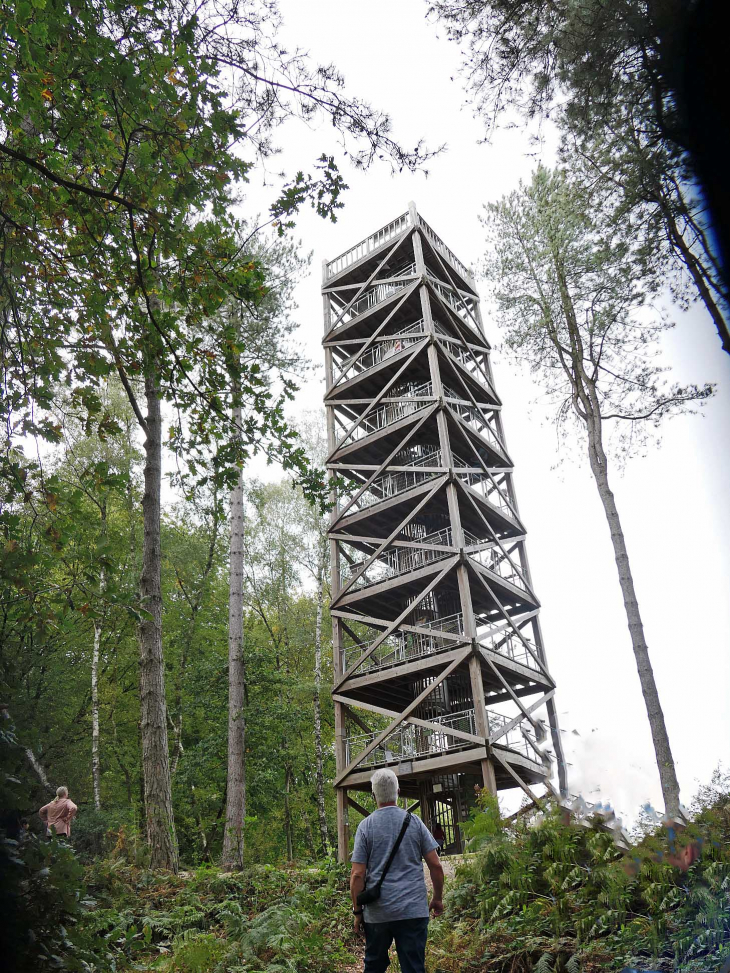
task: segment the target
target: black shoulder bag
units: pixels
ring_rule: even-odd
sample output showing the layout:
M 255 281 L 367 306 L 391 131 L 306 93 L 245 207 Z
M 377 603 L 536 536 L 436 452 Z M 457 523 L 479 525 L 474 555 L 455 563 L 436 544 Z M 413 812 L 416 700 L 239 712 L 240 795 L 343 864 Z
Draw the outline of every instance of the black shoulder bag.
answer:
M 401 844 L 402 840 L 409 825 L 412 815 L 411 811 L 407 813 L 399 834 L 395 842 L 378 881 L 370 888 L 363 889 L 357 896 L 357 904 L 361 906 L 372 903 L 380 898 L 382 885 Z

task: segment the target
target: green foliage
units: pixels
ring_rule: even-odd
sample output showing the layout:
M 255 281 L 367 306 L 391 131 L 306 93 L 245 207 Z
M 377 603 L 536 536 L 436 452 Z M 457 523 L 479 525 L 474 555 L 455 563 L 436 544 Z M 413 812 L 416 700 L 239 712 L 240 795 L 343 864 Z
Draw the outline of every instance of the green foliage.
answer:
M 504 826 L 500 814 L 498 797 L 489 793 L 486 789 L 481 789 L 477 801 L 470 813 L 468 821 L 461 827 L 466 841 L 467 850 L 474 851 L 487 841 L 491 841 L 503 834 Z
M 102 972 L 107 969 L 103 950 L 99 953 L 95 939 L 81 924 L 90 904 L 85 897 L 83 869 L 72 849 L 60 839 L 44 840 L 22 830 L 20 812 L 27 804 L 28 781 L 17 775 L 21 758 L 20 747 L 4 711 L 4 726 L 0 723 L 0 805 L 3 815 L 0 825 L 0 945 L 4 967 L 16 973 L 36 973 L 42 970 L 63 969 L 74 971 L 88 970 L 90 966 Z
M 557 120 L 562 131 L 561 155 L 565 164 L 582 183 L 592 208 L 611 197 L 616 207 L 616 224 L 631 223 L 636 236 L 663 268 L 665 279 L 683 306 L 693 297 L 706 305 L 726 349 L 730 351 L 728 282 L 707 224 L 707 216 L 701 194 L 692 191 L 693 162 L 687 150 L 694 150 L 687 112 L 682 110 L 686 83 L 683 74 L 685 39 L 692 36 L 692 4 L 643 3 L 638 0 L 594 0 L 542 2 L 538 0 L 432 0 L 431 8 L 461 48 L 466 82 L 478 112 L 483 115 L 490 130 L 507 118 L 511 124 L 516 110 L 527 123 L 536 118 Z
M 485 268 L 494 292 L 508 348 L 538 377 L 550 402 L 555 405 L 558 428 L 564 431 L 572 419 L 582 429 L 596 420 L 609 421 L 617 456 L 624 457 L 645 444 L 647 438 L 664 418 L 694 409 L 713 393 L 713 386 L 669 384 L 665 368 L 657 362 L 657 344 L 671 324 L 652 302 L 665 283 L 663 270 L 630 219 L 613 220 L 610 206 L 593 205 L 584 188 L 565 169 L 548 170 L 540 164 L 529 181 L 487 208 L 484 220 L 490 246 Z
M 282 973 L 333 973 L 352 960 L 352 941 L 346 869 L 336 865 L 289 871 L 266 866 L 231 875 L 210 867 L 199 868 L 191 878 L 164 877 L 111 862 L 98 862 L 87 875 L 100 907 L 86 917 L 86 932 L 102 938 L 114 948 L 117 968 L 154 962 L 156 968 L 183 973 Z
M 469 968 L 520 973 L 543 971 L 595 971 L 632 966 L 689 971 L 719 969 L 730 954 L 730 795 L 714 793 L 681 835 L 662 827 L 627 853 L 616 847 L 612 835 L 595 826 L 574 825 L 559 808 L 550 809 L 529 822 L 521 818 L 495 829 L 492 808 L 486 810 L 487 825 L 470 825 L 473 834 L 485 833 L 474 859 L 460 868 L 448 891 L 446 916 L 432 925 L 429 969 L 449 973 Z M 676 857 L 693 842 L 701 846 L 701 855 L 686 872 L 676 867 Z

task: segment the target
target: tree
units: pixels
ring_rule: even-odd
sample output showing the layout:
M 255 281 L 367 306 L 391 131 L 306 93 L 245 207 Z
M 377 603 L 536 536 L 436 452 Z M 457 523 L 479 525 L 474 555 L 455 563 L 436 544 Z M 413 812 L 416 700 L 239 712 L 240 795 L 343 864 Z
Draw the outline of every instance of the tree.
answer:
M 270 134 L 283 120 L 326 114 L 344 139 L 344 155 L 362 167 L 383 154 L 397 167 L 419 168 L 428 156 L 421 145 L 409 153 L 390 137 L 388 117 L 346 94 L 335 68 L 313 66 L 298 52 L 289 55 L 276 41 L 276 4 L 262 0 L 245 6 L 208 0 L 191 8 L 184 0 L 132 3 L 20 4 L 16 9 L 3 0 L 0 4 L 0 93 L 5 106 L 0 121 L 0 181 L 4 187 L 0 220 L 0 316 L 2 327 L 3 422 L 13 440 L 28 434 L 57 442 L 59 431 L 49 414 L 56 388 L 67 381 L 99 430 L 110 426 L 97 391 L 99 379 L 117 372 L 144 436 L 144 525 L 138 623 L 142 738 L 147 830 L 154 866 L 177 869 L 171 790 L 161 620 L 160 492 L 163 401 L 182 415 L 170 444 L 186 455 L 215 441 L 228 440 L 227 464 L 216 473 L 232 478 L 248 447 L 267 442 L 300 474 L 307 489 L 322 492 L 321 475 L 311 475 L 283 418 L 282 403 L 249 368 L 239 376 L 245 416 L 234 428 L 224 403 L 235 336 L 218 313 L 224 305 L 243 300 L 256 304 L 267 284 L 232 209 L 252 164 L 274 152 Z M 344 184 L 333 158 L 325 153 L 315 163 L 313 177 L 299 172 L 272 202 L 270 217 L 283 233 L 297 209 L 309 200 L 321 215 L 334 218 Z M 205 341 L 214 320 L 223 324 L 213 343 Z M 6 465 L 11 482 L 16 465 Z
M 244 368 L 257 369 L 268 388 L 279 379 L 288 391 L 290 374 L 301 374 L 306 364 L 290 341 L 294 326 L 289 316 L 292 309 L 292 291 L 297 277 L 307 262 L 298 257 L 295 247 L 276 238 L 269 240 L 259 235 L 254 242 L 256 257 L 265 268 L 269 285 L 265 297 L 255 305 L 239 306 L 227 312 L 236 330 L 235 347 L 231 364 L 231 405 L 233 426 L 240 445 L 244 442 L 240 381 Z M 243 866 L 244 836 L 246 809 L 246 777 L 245 773 L 246 731 L 245 715 L 246 677 L 244 647 L 244 479 L 242 463 L 230 491 L 229 516 L 229 663 L 228 764 L 226 794 L 226 818 L 222 861 L 224 868 L 240 870 Z
M 663 419 L 691 409 L 710 395 L 713 387 L 668 385 L 655 359 L 654 342 L 670 324 L 651 308 L 651 301 L 662 285 L 661 273 L 633 234 L 631 224 L 620 224 L 598 209 L 597 213 L 564 171 L 539 168 L 530 183 L 488 207 L 485 221 L 494 252 L 486 260 L 509 349 L 528 363 L 558 407 L 557 421 L 564 431 L 572 417 L 585 435 L 589 462 L 609 527 L 632 644 L 648 716 L 667 814 L 679 814 L 679 790 L 670 745 L 647 647 L 624 534 L 609 479 L 610 429 L 615 453 L 624 460 L 644 442 L 648 434 Z
M 434 0 L 429 9 L 446 27 L 450 38 L 465 48 L 464 71 L 473 101 L 491 131 L 503 114 L 511 118 L 514 109 L 527 120 L 557 118 L 564 130 L 565 150 L 571 156 L 576 146 L 597 172 L 621 192 L 625 207 L 646 218 L 650 232 L 660 226 L 659 243 L 667 243 L 677 263 L 688 273 L 697 297 L 706 307 L 718 331 L 724 350 L 730 353 L 730 284 L 710 235 L 704 202 L 690 187 L 696 176 L 692 154 L 697 148 L 683 105 L 682 53 L 692 5 L 675 0 L 620 0 L 609 4 L 601 0 L 543 2 L 535 0 Z
M 246 594 L 252 612 L 263 629 L 255 662 L 259 673 L 250 682 L 269 683 L 265 701 L 259 697 L 259 712 L 266 708 L 269 725 L 266 741 L 256 748 L 269 751 L 269 776 L 280 797 L 286 859 L 294 858 L 298 841 L 297 833 L 304 829 L 304 838 L 312 858 L 319 854 L 312 835 L 319 822 L 316 786 L 311 774 L 313 729 L 313 633 L 316 629 L 316 598 L 303 594 L 301 572 L 307 549 L 306 504 L 301 494 L 285 481 L 278 484 L 251 484 L 247 492 L 249 507 L 246 535 Z
M 329 843 L 325 799 L 323 742 L 322 737 L 322 706 L 321 702 L 323 629 L 325 598 L 329 588 L 328 573 L 330 562 L 329 554 L 328 523 L 322 511 L 309 504 L 307 509 L 303 511 L 306 528 L 307 544 L 302 566 L 309 572 L 315 582 L 316 612 L 314 643 L 313 730 L 314 736 L 316 794 L 321 854 L 328 855 Z M 324 465 L 328 454 L 326 428 L 323 413 L 315 413 L 300 427 L 300 433 L 311 461 L 319 465 Z
M 64 482 L 80 491 L 98 514 L 98 529 L 93 548 L 95 561 L 87 568 L 89 581 L 97 587 L 86 608 L 86 614 L 91 617 L 93 626 L 93 645 L 91 661 L 91 763 L 94 806 L 98 812 L 101 808 L 100 707 L 99 681 L 104 620 L 108 612 L 105 603 L 108 571 L 113 567 L 107 548 L 109 544 L 109 518 L 121 498 L 121 492 L 130 485 L 135 450 L 131 442 L 124 443 L 120 437 L 110 437 L 102 430 L 101 435 L 90 435 L 83 414 L 78 413 L 78 406 L 73 397 L 61 397 L 54 410 L 63 434 L 63 452 L 57 474 Z M 133 416 L 119 383 L 110 378 L 99 391 L 105 414 L 115 426 L 129 425 Z

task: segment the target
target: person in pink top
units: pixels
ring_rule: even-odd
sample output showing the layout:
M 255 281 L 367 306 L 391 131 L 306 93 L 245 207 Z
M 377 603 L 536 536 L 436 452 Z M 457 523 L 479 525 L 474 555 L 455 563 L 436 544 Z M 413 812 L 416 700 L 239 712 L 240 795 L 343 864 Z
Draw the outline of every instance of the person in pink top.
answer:
M 71 823 L 78 810 L 77 806 L 68 798 L 68 791 L 65 786 L 61 786 L 57 790 L 55 799 L 40 809 L 39 815 L 46 827 L 48 836 L 54 831 L 57 835 L 62 835 L 69 838 L 71 834 Z

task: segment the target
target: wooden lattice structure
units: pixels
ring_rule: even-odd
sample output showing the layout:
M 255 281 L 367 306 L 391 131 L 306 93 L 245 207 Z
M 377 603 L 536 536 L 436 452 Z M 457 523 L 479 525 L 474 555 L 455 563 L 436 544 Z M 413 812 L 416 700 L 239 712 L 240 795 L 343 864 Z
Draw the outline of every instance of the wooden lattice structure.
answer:
M 545 709 L 564 790 L 564 769 L 553 696 L 556 688 L 547 667 L 525 548 L 525 530 L 519 517 L 497 395 L 474 282 L 467 269 L 410 205 L 408 212 L 323 267 L 323 289 L 330 477 L 336 502 L 331 519 L 332 595 L 339 855 L 343 861 L 348 853 L 348 808 L 365 813 L 352 792 L 366 791 L 374 766 L 390 765 L 399 776 L 402 795 L 418 804 L 429 827 L 437 817 L 446 830 L 447 848 L 460 848 L 458 826 L 474 801 L 475 784 L 493 791 L 519 786 L 534 798 L 533 785 L 548 784 L 552 764 L 545 750 Z

